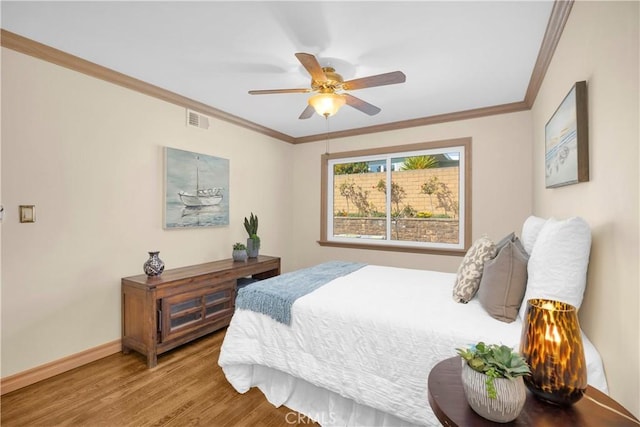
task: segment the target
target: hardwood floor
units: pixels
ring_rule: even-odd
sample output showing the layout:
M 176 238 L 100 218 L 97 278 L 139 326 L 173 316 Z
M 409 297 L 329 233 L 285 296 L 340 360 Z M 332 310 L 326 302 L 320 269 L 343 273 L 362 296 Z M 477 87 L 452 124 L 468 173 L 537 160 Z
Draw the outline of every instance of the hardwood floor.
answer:
M 255 387 L 245 394 L 238 394 L 227 381 L 217 362 L 225 330 L 224 329 L 159 356 L 157 368 L 147 369 L 146 358 L 136 352 L 126 355 L 119 353 L 2 396 L 0 422 L 3 427 L 18 426 L 181 426 L 194 425 L 217 426 L 318 426 L 307 418 L 285 407 L 274 408 Z

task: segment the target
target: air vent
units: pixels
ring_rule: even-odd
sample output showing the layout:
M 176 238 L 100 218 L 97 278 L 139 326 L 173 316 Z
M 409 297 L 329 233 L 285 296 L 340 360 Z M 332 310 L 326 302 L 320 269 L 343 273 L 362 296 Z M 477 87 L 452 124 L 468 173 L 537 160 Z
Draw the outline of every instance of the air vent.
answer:
M 209 129 L 209 117 L 187 109 L 187 126 L 200 128 L 201 129 Z

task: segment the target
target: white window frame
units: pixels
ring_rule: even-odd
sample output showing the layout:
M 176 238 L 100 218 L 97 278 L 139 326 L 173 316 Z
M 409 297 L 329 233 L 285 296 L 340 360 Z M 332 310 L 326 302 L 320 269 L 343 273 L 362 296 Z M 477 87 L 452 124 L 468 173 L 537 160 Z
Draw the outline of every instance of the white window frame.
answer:
M 454 140 L 450 140 L 350 152 L 326 154 L 322 156 L 322 213 L 321 236 L 319 243 L 326 246 L 337 246 L 370 249 L 449 254 L 462 254 L 470 247 L 471 223 L 471 138 L 461 138 Z M 386 237 L 378 239 L 338 236 L 333 236 L 334 222 L 333 201 L 334 195 L 334 166 L 337 164 L 385 160 L 386 182 L 391 183 L 391 162 L 392 158 L 459 152 L 458 222 L 459 222 L 458 243 L 404 241 L 392 239 L 391 189 L 388 185 L 386 196 Z

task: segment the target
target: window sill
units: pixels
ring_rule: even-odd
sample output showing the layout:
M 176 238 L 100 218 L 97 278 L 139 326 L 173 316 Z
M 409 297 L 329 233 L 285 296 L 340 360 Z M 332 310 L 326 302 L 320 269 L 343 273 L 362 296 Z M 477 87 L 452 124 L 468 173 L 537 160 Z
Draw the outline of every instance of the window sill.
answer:
M 354 249 L 361 249 L 412 253 L 416 253 L 437 255 L 458 256 L 463 256 L 467 253 L 465 249 L 446 249 L 424 248 L 420 248 L 408 246 L 384 245 L 377 245 L 362 243 L 350 243 L 336 242 L 324 240 L 318 240 L 317 242 L 320 246 L 335 247 Z

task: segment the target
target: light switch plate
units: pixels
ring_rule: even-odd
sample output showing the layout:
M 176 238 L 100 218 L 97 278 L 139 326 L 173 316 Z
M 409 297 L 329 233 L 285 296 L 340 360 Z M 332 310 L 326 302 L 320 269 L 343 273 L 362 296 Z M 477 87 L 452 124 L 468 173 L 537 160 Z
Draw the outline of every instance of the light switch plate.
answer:
M 20 222 L 23 223 L 34 223 L 35 221 L 35 205 L 21 205 L 19 206 L 20 216 Z

